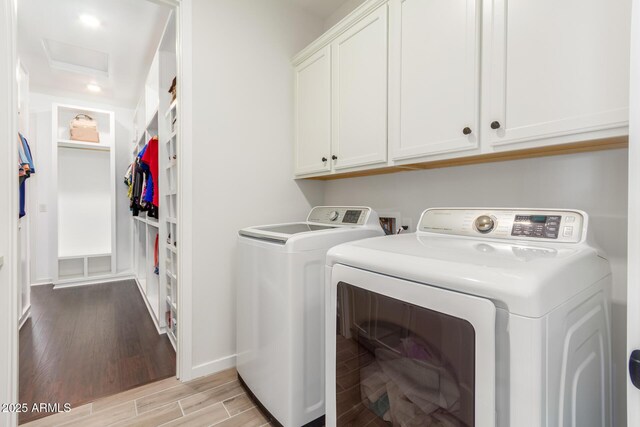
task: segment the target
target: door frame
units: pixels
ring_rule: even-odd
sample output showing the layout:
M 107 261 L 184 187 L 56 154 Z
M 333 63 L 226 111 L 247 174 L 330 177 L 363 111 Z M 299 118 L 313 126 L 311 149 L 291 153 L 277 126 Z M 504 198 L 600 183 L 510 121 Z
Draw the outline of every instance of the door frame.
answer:
M 640 84 L 637 78 L 640 72 L 640 0 L 633 0 L 632 12 L 631 47 L 629 142 L 628 201 L 628 249 L 627 260 L 633 262 L 627 262 L 628 275 L 627 280 L 627 359 L 628 361 L 634 349 L 640 349 L 640 264 L 634 261 L 640 258 L 640 206 Z M 640 425 L 640 391 L 632 384 L 627 366 L 622 367 L 626 370 L 627 386 L 627 425 L 631 426 Z
M 193 95 L 192 78 L 193 74 L 192 35 L 192 18 L 193 0 L 144 0 L 161 5 L 171 7 L 176 15 L 177 31 L 176 37 L 177 43 L 177 97 L 178 133 L 181 143 L 177 145 L 177 174 L 178 178 L 177 225 L 177 235 L 180 236 L 181 244 L 177 246 L 177 276 L 180 281 L 178 288 L 177 343 L 176 376 L 182 381 L 189 381 L 195 377 L 192 352 L 193 318 L 188 314 L 192 313 L 192 267 L 190 263 L 193 258 L 192 244 L 194 237 L 192 222 L 193 182 L 191 171 L 192 159 L 192 115 Z
M 336 367 L 335 363 L 336 343 L 337 286 L 341 282 L 356 287 L 467 321 L 472 325 L 475 331 L 475 366 L 483 369 L 475 369 L 475 391 L 474 395 L 475 421 L 476 425 L 491 426 L 496 425 L 496 307 L 490 300 L 474 296 L 443 289 L 339 264 L 326 268 L 325 275 L 326 288 L 325 304 L 325 387 L 326 425 L 336 425 Z
M 19 293 L 17 276 L 19 259 L 17 239 L 18 179 L 14 161 L 18 157 L 16 139 L 18 126 L 17 85 L 16 77 L 17 57 L 17 0 L 0 0 L 0 135 L 0 198 L 3 202 L 0 206 L 0 256 L 3 260 L 0 271 L 0 324 L 0 404 L 18 404 L 18 370 L 19 352 L 18 331 Z M 182 280 L 179 289 L 177 375 L 183 382 L 193 378 L 192 347 L 192 319 L 187 313 L 192 313 L 192 268 L 187 261 L 192 259 L 193 230 L 190 219 L 191 211 L 190 207 L 193 200 L 192 177 L 189 172 L 192 158 L 192 55 L 192 0 L 144 0 L 174 8 L 177 20 L 177 36 L 178 84 L 181 89 L 178 94 L 179 128 L 182 142 L 178 149 L 179 200 L 178 205 L 178 232 L 182 237 L 182 244 L 178 248 L 178 272 Z M 5 412 L 0 409 L 0 427 L 17 426 L 17 412 Z
M 0 404 L 18 404 L 18 306 L 19 302 L 18 281 L 18 215 L 18 176 L 16 172 L 18 115 L 16 74 L 17 66 L 16 40 L 17 36 L 17 0 L 1 0 L 0 9 L 0 20 L 2 31 L 0 35 L 0 131 L 2 135 L 0 141 L 0 199 L 4 200 L 0 207 L 0 255 L 5 258 L 0 270 L 0 291 L 3 296 L 0 300 L 0 373 Z M 0 409 L 0 427 L 17 425 L 17 411 L 4 412 Z

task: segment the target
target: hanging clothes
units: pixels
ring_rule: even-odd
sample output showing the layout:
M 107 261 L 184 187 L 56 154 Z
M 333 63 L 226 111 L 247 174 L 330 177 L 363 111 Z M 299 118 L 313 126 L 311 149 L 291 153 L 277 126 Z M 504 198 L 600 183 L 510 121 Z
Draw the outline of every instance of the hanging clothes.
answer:
M 159 205 L 159 186 L 158 165 L 159 161 L 158 156 L 158 140 L 157 136 L 150 139 L 141 158 L 142 162 L 148 166 L 150 171 L 150 189 L 152 196 L 152 201 L 153 206 L 158 207 Z
M 157 234 L 155 239 L 154 250 L 154 272 L 155 274 L 159 274 L 159 235 Z
M 124 183 L 128 188 L 127 195 L 128 199 L 132 199 L 133 187 L 133 164 L 129 165 L 126 172 L 125 171 L 124 179 Z
M 144 181 L 144 172 L 137 159 L 132 166 L 133 170 L 132 195 L 130 205 L 132 212 L 133 216 L 138 216 L 141 209 L 141 204 L 140 206 L 142 192 L 142 188 Z
M 32 154 L 28 142 L 24 136 L 20 133 L 18 134 L 19 138 L 18 145 L 20 162 L 22 166 L 28 166 L 30 173 L 35 173 L 35 166 L 33 160 Z
M 147 216 L 153 218 L 158 218 L 158 190 L 157 180 L 159 179 L 158 172 L 158 161 L 157 157 L 158 149 L 158 142 L 157 137 L 153 137 L 140 151 L 135 160 L 129 167 L 125 174 L 124 181 L 128 188 L 128 197 L 130 200 L 130 206 L 133 216 L 138 216 L 140 212 L 147 212 Z
M 30 147 L 25 137 L 19 133 L 18 136 L 18 153 L 19 159 L 18 163 L 19 185 L 19 219 L 26 215 L 25 205 L 26 201 L 26 180 L 36 171 Z

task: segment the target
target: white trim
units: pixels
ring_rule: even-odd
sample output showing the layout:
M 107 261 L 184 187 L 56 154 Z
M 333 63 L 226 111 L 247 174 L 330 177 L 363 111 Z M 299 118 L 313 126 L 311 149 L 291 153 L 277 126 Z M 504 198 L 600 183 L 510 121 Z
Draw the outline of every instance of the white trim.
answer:
M 18 117 L 16 69 L 17 65 L 16 46 L 17 0 L 0 0 L 0 134 L 0 196 L 3 201 L 0 211 L 0 254 L 4 256 L 4 263 L 0 270 L 0 290 L 3 296 L 0 300 L 0 371 L 0 403 L 18 403 L 18 335 L 19 301 L 18 264 L 19 260 L 18 247 L 18 176 L 16 172 L 17 146 L 17 121 Z M 0 412 L 0 427 L 17 425 L 17 413 Z
M 133 277 L 136 283 L 139 291 L 143 300 L 148 311 L 152 321 L 159 335 L 166 333 L 166 329 L 159 326 L 159 320 L 156 316 L 143 288 L 140 282 L 137 277 Z
M 134 280 L 135 276 L 129 272 L 113 275 L 97 276 L 94 278 L 88 280 L 84 278 L 78 279 L 73 279 L 59 282 L 55 283 L 53 288 L 54 290 L 67 288 L 84 286 L 109 283 L 127 280 Z
M 388 0 L 368 0 L 358 7 L 343 19 L 327 31 L 321 36 L 296 55 L 292 60 L 294 66 L 298 65 L 314 54 L 319 50 L 328 45 L 344 32 L 366 17 L 380 6 L 388 2 Z
M 180 0 L 147 0 L 151 2 L 162 6 L 175 7 L 177 8 L 180 4 Z
M 627 349 L 626 358 L 621 368 L 625 370 L 626 390 L 627 426 L 640 426 L 640 391 L 631 383 L 628 368 L 628 360 L 633 350 L 640 348 L 640 264 L 636 261 L 640 255 L 640 240 L 638 236 L 640 232 L 640 188 L 639 184 L 640 176 L 640 129 L 640 87 L 637 77 L 640 70 L 640 0 L 634 0 L 632 8 L 631 44 L 630 99 L 629 146 L 628 157 L 629 161 L 628 174 L 628 227 L 627 282 Z
M 31 315 L 31 304 L 29 304 L 24 310 L 19 320 L 18 327 L 19 331 L 21 329 Z
M 217 373 L 222 371 L 228 369 L 232 368 L 236 366 L 236 355 L 234 354 L 219 359 L 194 366 L 191 370 L 192 378 L 197 378 Z
M 53 281 L 49 278 L 45 279 L 41 280 L 43 281 L 38 281 L 30 284 L 31 287 L 37 286 L 52 285 L 53 283 Z
M 178 178 L 177 223 L 177 233 L 181 241 L 177 249 L 177 275 L 180 281 L 178 288 L 177 336 L 177 375 L 183 382 L 192 379 L 202 371 L 208 371 L 201 366 L 193 367 L 193 346 L 192 291 L 193 281 L 192 268 L 194 236 L 192 222 L 193 215 L 192 208 L 193 204 L 192 147 L 192 113 L 193 85 L 192 18 L 192 0 L 182 0 L 176 9 L 177 19 L 177 84 L 179 89 L 177 99 L 178 125 L 178 131 L 181 137 L 180 142 L 177 146 L 177 174 Z

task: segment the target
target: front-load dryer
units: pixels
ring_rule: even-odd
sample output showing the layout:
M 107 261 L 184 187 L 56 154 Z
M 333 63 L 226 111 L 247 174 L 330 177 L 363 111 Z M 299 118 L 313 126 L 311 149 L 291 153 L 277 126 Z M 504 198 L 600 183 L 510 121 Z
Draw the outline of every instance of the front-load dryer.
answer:
M 336 246 L 327 253 L 326 377 L 326 426 L 367 425 L 517 427 L 563 426 L 608 427 L 612 424 L 610 374 L 610 266 L 602 252 L 590 243 L 587 213 L 575 210 L 519 209 L 429 209 L 422 213 L 417 233 L 368 239 Z
M 325 261 L 327 249 L 338 244 L 370 237 L 384 235 L 378 216 L 372 209 L 365 207 L 315 207 L 303 222 L 251 227 L 238 231 L 239 256 L 237 272 L 237 370 L 240 379 L 265 410 L 280 424 L 287 427 L 298 427 L 312 423 L 322 425 L 325 412 L 324 397 L 324 329 Z

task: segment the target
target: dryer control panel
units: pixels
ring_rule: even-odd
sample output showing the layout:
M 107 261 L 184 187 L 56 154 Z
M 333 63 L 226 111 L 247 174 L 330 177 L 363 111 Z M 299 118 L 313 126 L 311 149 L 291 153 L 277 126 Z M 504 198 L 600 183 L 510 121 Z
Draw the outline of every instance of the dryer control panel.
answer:
M 313 208 L 306 221 L 323 224 L 342 225 L 349 225 L 353 226 L 360 225 L 366 225 L 371 209 L 367 207 L 332 207 L 323 206 Z
M 492 208 L 485 209 L 479 208 L 435 208 L 424 211 L 421 217 L 418 231 L 441 234 L 482 237 L 497 239 L 550 241 L 562 243 L 578 243 L 586 236 L 587 214 L 577 210 L 541 210 Z

